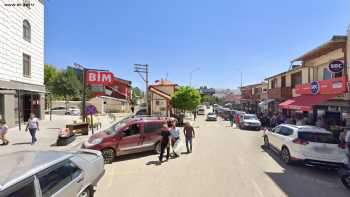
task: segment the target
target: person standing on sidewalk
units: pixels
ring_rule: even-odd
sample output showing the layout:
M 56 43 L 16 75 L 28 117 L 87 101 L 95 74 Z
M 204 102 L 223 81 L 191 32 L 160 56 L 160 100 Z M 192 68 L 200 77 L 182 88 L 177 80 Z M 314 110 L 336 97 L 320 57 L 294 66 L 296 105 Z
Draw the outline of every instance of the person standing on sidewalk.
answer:
M 178 157 L 179 156 L 174 150 L 174 146 L 176 142 L 180 139 L 180 133 L 179 128 L 176 127 L 176 121 L 174 120 L 172 120 L 171 125 L 170 131 L 171 137 L 171 144 L 173 149 L 173 153 L 174 157 Z
M 5 138 L 5 136 L 8 130 L 8 127 L 5 121 L 4 120 L 0 120 L 0 139 L 2 142 L 2 144 L 0 144 L 1 145 L 6 145 L 10 142 Z
M 193 128 L 189 122 L 186 122 L 183 132 L 184 132 L 185 138 L 186 143 L 187 153 L 191 153 L 192 151 L 192 138 L 196 137 L 195 136 L 194 128 Z
M 166 160 L 167 161 L 169 159 L 170 153 L 169 138 L 171 134 L 170 135 L 169 129 L 167 124 L 164 124 L 162 128 L 161 134 L 160 134 L 162 137 L 160 144 L 161 142 L 161 148 L 159 158 L 159 163 L 160 165 L 163 161 L 163 156 L 166 148 L 167 151 Z
M 194 121 L 196 121 L 197 114 L 196 110 L 193 111 Z
M 30 132 L 32 139 L 32 143 L 31 143 L 32 145 L 36 143 L 37 141 L 36 135 L 36 131 L 39 130 L 39 122 L 38 117 L 37 119 L 34 113 L 31 113 L 31 115 L 29 119 L 28 120 L 27 126 L 26 127 L 26 131 L 30 130 L 28 131 Z

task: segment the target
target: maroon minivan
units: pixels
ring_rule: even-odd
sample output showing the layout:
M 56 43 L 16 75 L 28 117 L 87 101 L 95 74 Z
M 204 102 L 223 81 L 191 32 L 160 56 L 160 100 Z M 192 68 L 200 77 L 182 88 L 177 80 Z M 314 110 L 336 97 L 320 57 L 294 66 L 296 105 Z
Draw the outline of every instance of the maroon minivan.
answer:
M 161 138 L 160 134 L 162 126 L 167 122 L 166 119 L 155 117 L 147 118 L 128 118 L 121 121 L 115 124 L 109 128 L 103 131 L 97 133 L 93 135 L 83 144 L 83 148 L 92 149 L 101 151 L 105 161 L 105 163 L 109 163 L 113 162 L 116 156 L 124 155 L 128 154 L 141 152 L 155 150 L 158 154 L 160 150 L 160 143 Z

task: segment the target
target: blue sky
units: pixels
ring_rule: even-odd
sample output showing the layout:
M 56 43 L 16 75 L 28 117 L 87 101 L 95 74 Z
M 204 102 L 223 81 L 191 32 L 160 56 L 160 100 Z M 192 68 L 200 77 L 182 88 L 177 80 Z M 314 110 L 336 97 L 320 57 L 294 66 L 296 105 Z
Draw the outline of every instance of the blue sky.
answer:
M 137 74 L 133 72 L 133 63 L 150 64 L 150 82 L 168 76 L 168 79 L 182 85 L 188 85 L 190 76 L 190 71 L 198 67 L 201 69 L 193 74 L 192 86 L 206 85 L 218 88 L 234 88 L 240 86 L 240 72 L 243 71 L 243 84 L 260 82 L 266 77 L 287 69 L 292 59 L 330 39 L 333 34 L 346 34 L 347 27 L 350 23 L 350 0 L 344 0 L 263 0 L 126 0 L 51 0 L 46 2 L 45 19 L 45 62 L 61 67 L 65 67 L 76 62 L 91 68 L 108 68 L 118 76 L 132 81 L 134 85 L 144 87 L 143 83 Z

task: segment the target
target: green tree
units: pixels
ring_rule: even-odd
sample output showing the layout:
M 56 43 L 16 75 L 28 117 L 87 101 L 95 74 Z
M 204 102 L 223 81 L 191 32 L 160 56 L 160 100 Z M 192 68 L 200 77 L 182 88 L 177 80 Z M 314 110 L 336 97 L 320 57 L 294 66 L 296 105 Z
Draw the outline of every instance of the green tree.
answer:
M 68 69 L 63 71 L 59 72 L 52 83 L 52 93 L 56 96 L 63 97 L 66 102 L 66 104 L 69 100 L 79 96 L 82 88 L 82 86 L 74 70 L 69 68 Z
M 49 92 L 50 91 L 51 91 L 52 84 L 56 77 L 57 77 L 58 73 L 58 71 L 55 66 L 49 64 L 45 64 L 44 67 L 44 84 Z
M 139 99 L 143 98 L 144 95 L 141 89 L 137 87 L 133 87 L 132 90 L 132 103 L 135 104 L 136 104 Z
M 201 98 L 200 94 L 198 90 L 187 86 L 183 86 L 172 95 L 172 101 L 171 99 L 172 104 L 174 107 L 179 109 L 191 111 L 193 110 L 200 104 Z
M 211 105 L 217 103 L 218 103 L 218 98 L 214 96 L 210 95 L 203 95 L 201 98 L 201 103 L 206 102 L 210 103 Z

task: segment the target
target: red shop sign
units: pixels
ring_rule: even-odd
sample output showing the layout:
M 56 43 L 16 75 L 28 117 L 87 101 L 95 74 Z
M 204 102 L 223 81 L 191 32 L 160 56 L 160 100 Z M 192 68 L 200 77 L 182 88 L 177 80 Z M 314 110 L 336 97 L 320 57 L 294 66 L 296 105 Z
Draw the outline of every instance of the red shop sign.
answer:
M 347 78 L 345 77 L 341 77 L 332 79 L 326 80 L 324 80 L 318 81 L 319 87 L 318 94 L 339 94 L 347 92 L 347 85 L 346 87 L 347 82 Z M 313 94 L 312 89 L 311 83 L 306 83 L 308 84 L 300 84 L 296 85 L 296 94 L 306 95 L 311 94 Z
M 86 83 L 89 84 L 104 84 L 106 85 L 111 84 L 113 83 L 113 79 L 114 77 L 112 72 L 106 71 L 91 70 L 87 70 L 86 73 Z

